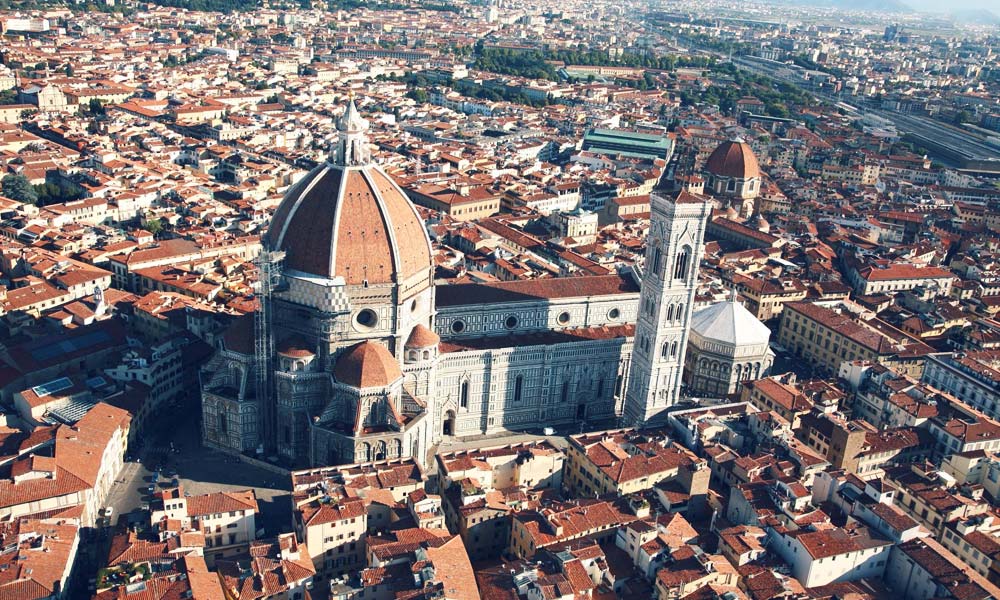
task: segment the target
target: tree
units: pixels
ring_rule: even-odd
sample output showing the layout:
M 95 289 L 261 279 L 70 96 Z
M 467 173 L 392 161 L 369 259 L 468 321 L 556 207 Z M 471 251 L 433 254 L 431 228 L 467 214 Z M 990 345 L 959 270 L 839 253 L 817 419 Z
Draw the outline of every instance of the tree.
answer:
M 105 114 L 105 110 L 101 101 L 97 98 L 92 98 L 89 103 L 89 109 L 91 114 L 96 115 L 101 115 Z
M 428 102 L 428 95 L 426 91 L 422 89 L 414 89 L 407 92 L 407 97 L 408 97 L 421 104 Z
M 73 77 L 74 75 L 74 70 L 72 66 L 72 65 L 67 64 L 65 68 L 65 73 L 67 77 Z
M 162 232 L 163 228 L 162 221 L 158 218 L 150 218 L 147 216 L 143 221 L 143 225 L 144 229 L 150 232 L 155 236 Z
M 0 185 L 3 195 L 13 200 L 29 204 L 36 204 L 38 200 L 37 194 L 30 182 L 24 175 L 16 174 L 8 174 L 0 181 Z

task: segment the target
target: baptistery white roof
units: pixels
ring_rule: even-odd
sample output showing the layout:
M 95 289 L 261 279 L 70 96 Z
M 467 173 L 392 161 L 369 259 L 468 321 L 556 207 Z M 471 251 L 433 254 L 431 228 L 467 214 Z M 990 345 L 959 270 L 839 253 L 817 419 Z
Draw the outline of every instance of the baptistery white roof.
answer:
M 727 301 L 720 302 L 700 310 L 693 315 L 691 329 L 704 339 L 736 346 L 750 346 L 768 343 L 771 333 L 770 329 L 760 321 L 740 303 L 731 299 Z

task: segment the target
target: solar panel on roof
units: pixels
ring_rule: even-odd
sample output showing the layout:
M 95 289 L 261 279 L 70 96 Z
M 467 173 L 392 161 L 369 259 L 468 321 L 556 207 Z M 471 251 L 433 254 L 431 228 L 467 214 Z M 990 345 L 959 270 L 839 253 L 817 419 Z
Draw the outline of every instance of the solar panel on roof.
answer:
M 62 340 L 58 342 L 38 347 L 30 351 L 31 357 L 38 362 L 46 362 L 56 357 L 89 348 L 111 340 L 110 335 L 105 331 L 99 330 L 71 338 Z
M 73 386 L 73 382 L 69 378 L 64 377 L 33 387 L 32 390 L 35 394 L 40 397 L 49 395 L 68 389 Z
M 104 378 L 100 376 L 96 376 L 87 379 L 86 384 L 88 387 L 93 389 L 100 388 L 106 385 L 106 382 Z
M 66 403 L 59 407 L 50 410 L 46 416 L 55 421 L 71 425 L 76 423 L 82 419 L 93 407 L 94 403 L 84 400 L 79 400 Z

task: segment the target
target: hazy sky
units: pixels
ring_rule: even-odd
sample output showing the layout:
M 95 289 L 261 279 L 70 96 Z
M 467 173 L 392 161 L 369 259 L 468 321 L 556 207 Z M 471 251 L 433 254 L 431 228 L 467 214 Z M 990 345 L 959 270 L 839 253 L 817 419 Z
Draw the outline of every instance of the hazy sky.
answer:
M 989 10 L 995 13 L 1000 13 L 1000 0 L 952 0 L 945 2 L 938 0 L 902 0 L 905 4 L 909 5 L 918 10 L 938 12 L 948 12 L 957 10 L 978 9 L 984 9 Z

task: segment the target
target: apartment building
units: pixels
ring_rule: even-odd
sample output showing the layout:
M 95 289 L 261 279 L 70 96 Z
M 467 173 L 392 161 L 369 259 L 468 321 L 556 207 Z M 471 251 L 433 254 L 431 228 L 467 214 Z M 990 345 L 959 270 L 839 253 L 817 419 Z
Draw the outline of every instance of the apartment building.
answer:
M 671 441 L 666 431 L 621 429 L 570 436 L 565 479 L 565 487 L 578 497 L 588 497 L 609 495 L 622 496 L 650 489 L 664 481 L 676 482 L 683 491 L 693 497 L 702 497 L 706 494 L 710 475 L 707 462 L 679 444 Z
M 211 566 L 219 559 L 227 558 L 247 552 L 251 542 L 257 538 L 257 518 L 259 510 L 254 490 L 212 493 L 194 496 L 185 496 L 181 486 L 160 491 L 158 499 L 151 507 L 150 522 L 162 532 L 166 530 L 168 521 L 179 521 L 182 528 L 202 532 L 205 537 L 205 561 Z
M 311 487 L 297 486 L 292 498 L 293 504 L 292 512 L 293 526 L 298 537 L 305 546 L 312 559 L 315 572 L 321 578 L 337 577 L 356 570 L 364 566 L 365 540 L 368 524 L 365 500 L 357 495 L 356 491 L 342 486 L 333 486 L 322 480 Z
M 589 536 L 598 541 L 615 539 L 617 528 L 641 518 L 627 500 L 620 499 L 615 502 L 596 500 L 579 500 L 568 503 L 553 504 L 537 510 L 524 510 L 513 515 L 509 553 L 519 558 L 530 559 L 540 550 L 558 543 Z M 647 503 L 640 515 L 648 516 L 650 507 Z
M 885 265 L 880 264 L 850 270 L 849 278 L 857 293 L 861 295 L 892 294 L 921 288 L 925 289 L 927 298 L 950 295 L 952 287 L 959 278 L 950 271 L 939 267 L 924 266 L 902 263 L 892 263 Z
M 793 277 L 771 278 L 753 278 L 733 273 L 732 282 L 744 300 L 744 305 L 758 319 L 765 322 L 780 315 L 785 304 L 804 300 L 807 294 L 807 287 L 797 278 Z
M 989 512 L 990 504 L 982 499 L 982 490 L 959 489 L 952 486 L 949 481 L 940 477 L 935 470 L 926 468 L 917 464 L 906 466 L 899 466 L 886 470 L 885 481 L 897 489 L 893 502 L 915 520 L 932 532 L 936 537 L 940 537 L 948 523 L 966 519 Z
M 795 355 L 829 373 L 838 373 L 842 362 L 862 359 L 879 362 L 889 366 L 901 374 L 920 377 L 926 357 L 934 351 L 930 346 L 874 317 L 865 320 L 854 316 L 841 305 L 834 307 L 808 302 L 793 302 L 785 305 L 782 315 L 778 341 Z
M 893 542 L 865 526 L 856 523 L 840 528 L 816 529 L 802 529 L 777 534 L 770 548 L 779 555 L 790 565 L 793 576 L 806 588 L 810 588 L 829 584 L 836 581 L 850 581 L 871 577 L 881 577 L 886 567 Z
M 1000 350 L 985 350 L 973 352 L 935 353 L 928 355 L 922 381 L 950 394 L 995 419 L 1000 419 Z

